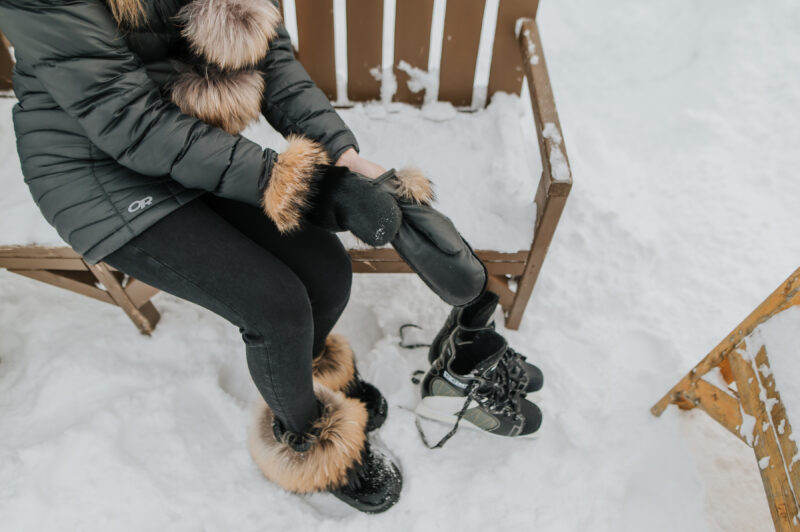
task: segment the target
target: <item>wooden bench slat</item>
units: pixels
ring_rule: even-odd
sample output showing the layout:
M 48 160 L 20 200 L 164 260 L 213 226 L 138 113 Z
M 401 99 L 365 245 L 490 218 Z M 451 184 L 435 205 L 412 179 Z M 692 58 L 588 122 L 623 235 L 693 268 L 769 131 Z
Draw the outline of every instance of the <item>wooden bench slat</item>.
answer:
M 421 104 L 425 96 L 424 91 L 412 92 L 408 87 L 409 74 L 396 67 L 402 60 L 414 67 L 427 71 L 430 48 L 431 32 L 434 0 L 401 0 L 396 3 L 395 35 L 394 50 L 394 71 L 398 85 L 394 100 L 412 104 Z
M 485 0 L 459 0 L 447 2 L 446 9 L 440 73 L 439 100 L 447 101 L 457 106 L 468 106 L 472 104 L 473 87 L 485 4 Z
M 314 81 L 332 101 L 337 99 L 333 0 L 296 0 L 296 14 L 298 30 L 298 58 Z
M 48 258 L 41 257 L 27 258 L 22 258 L 0 257 L 0 268 L 5 268 L 11 270 L 44 270 L 87 270 L 81 258 L 62 258 L 58 257 Z
M 775 429 L 781 426 L 782 430 L 777 430 L 777 437 L 783 456 L 790 461 L 798 454 L 797 444 L 792 440 L 792 426 L 786 414 L 786 410 L 776 386 L 776 379 L 771 370 L 766 349 L 762 348 L 755 358 L 755 366 L 760 369 L 765 366 L 766 371 L 757 375 L 766 394 L 766 400 L 768 404 L 772 399 L 774 403 L 770 413 Z M 800 466 L 796 465 L 786 464 L 788 468 L 788 475 L 796 493 L 800 494 Z
M 752 435 L 746 435 L 755 452 L 773 521 L 777 530 L 782 531 L 796 530 L 793 524 L 798 515 L 798 509 L 786 470 L 786 465 L 764 404 L 761 399 L 761 385 L 751 362 L 744 359 L 738 350 L 734 350 L 728 356 L 735 378 L 743 412 L 756 418 Z M 761 467 L 761 460 L 770 460 L 766 467 Z
M 47 246 L 27 245 L 16 245 L 12 246 L 6 245 L 0 245 L 0 258 L 80 258 L 80 255 L 67 246 L 51 247 Z
M 4 36 L 0 32 L 0 90 L 12 90 L 12 85 L 13 69 L 14 63 L 9 50 L 8 45 L 9 44 Z
M 519 52 L 518 40 L 515 32 L 517 21 L 522 18 L 535 19 L 537 13 L 539 0 L 500 0 L 496 27 L 488 89 L 489 102 L 491 100 L 491 96 L 497 92 L 520 94 L 524 75 L 522 57 Z
M 382 72 L 383 7 L 383 2 L 372 0 L 347 0 L 347 44 L 348 66 L 348 98 L 352 101 L 366 101 L 379 100 L 381 96 L 381 82 L 373 76 L 370 70 L 376 68 Z

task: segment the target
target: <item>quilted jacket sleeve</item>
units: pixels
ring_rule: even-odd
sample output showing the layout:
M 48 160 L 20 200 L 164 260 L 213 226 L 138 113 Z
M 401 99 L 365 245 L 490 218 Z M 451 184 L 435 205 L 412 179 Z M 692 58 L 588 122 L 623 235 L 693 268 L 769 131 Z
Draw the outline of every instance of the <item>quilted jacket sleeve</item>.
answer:
M 221 196 L 258 205 L 267 182 L 275 154 L 240 136 L 235 136 L 182 113 L 175 105 L 162 98 L 157 87 L 147 74 L 142 62 L 127 46 L 108 10 L 100 0 L 0 0 L 0 27 L 15 47 L 16 54 L 28 65 L 32 66 L 37 77 L 59 106 L 78 121 L 92 143 L 125 166 L 145 175 L 168 175 L 186 187 L 206 190 Z
M 265 78 L 266 87 L 262 104 L 262 113 L 270 124 L 283 135 L 300 134 L 317 141 L 325 147 L 332 160 L 337 160 L 340 155 L 350 147 L 358 148 L 358 143 L 354 135 L 335 110 L 326 96 L 311 79 L 302 65 L 295 57 L 290 38 L 284 26 L 280 25 L 278 29 L 278 36 L 270 42 L 270 51 L 258 66 Z

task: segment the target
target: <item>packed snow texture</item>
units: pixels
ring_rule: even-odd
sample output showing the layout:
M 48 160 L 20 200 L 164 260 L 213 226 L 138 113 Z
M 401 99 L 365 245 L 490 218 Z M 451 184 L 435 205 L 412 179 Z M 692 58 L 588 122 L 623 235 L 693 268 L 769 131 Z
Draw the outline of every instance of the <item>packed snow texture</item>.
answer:
M 772 525 L 754 453 L 701 412 L 669 409 L 657 420 L 647 409 L 798 266 L 800 106 L 800 31 L 800 6 L 792 0 L 769 3 L 677 0 L 673 2 L 550 0 L 541 3 L 538 19 L 575 183 L 520 330 L 501 332 L 546 373 L 545 390 L 533 397 L 546 413 L 541 436 L 537 441 L 510 441 L 462 429 L 443 450 L 429 451 L 422 446 L 413 424 L 418 391 L 408 377 L 425 366 L 425 351 L 398 348 L 398 326 L 413 321 L 431 338 L 449 310 L 412 275 L 357 275 L 351 302 L 336 329 L 352 338 L 362 374 L 381 388 L 391 404 L 388 420 L 377 436 L 396 455 L 406 477 L 402 500 L 384 516 L 358 515 L 328 496 L 300 497 L 282 492 L 261 477 L 244 448 L 252 389 L 236 329 L 210 313 L 162 293 L 154 299 L 163 316 L 153 338 L 140 337 L 120 309 L 0 271 L 0 520 L 3 531 L 141 530 L 406 530 L 677 531 L 769 531 Z M 362 133 L 365 154 L 394 166 L 417 160 L 417 154 Z M 2 214 L 22 225 L 40 222 L 14 209 L 2 185 Z M 448 214 L 487 219 L 472 199 Z M 367 107 L 354 110 L 347 119 L 372 121 Z M 430 437 L 443 435 L 448 427 L 425 422 Z M 396 141 L 428 135 L 419 128 Z M 473 146 L 464 146 L 457 156 L 469 159 Z M 387 109 L 385 120 L 406 120 Z M 494 128 L 482 138 L 493 147 Z M 4 161 L 13 147 L 3 140 Z M 464 179 L 464 189 L 483 185 Z
M 488 108 L 474 113 L 459 112 L 448 103 L 432 103 L 420 109 L 404 104 L 383 105 L 379 103 L 361 104 L 351 109 L 341 109 L 341 115 L 356 135 L 363 155 L 387 167 L 419 166 L 434 183 L 438 201 L 435 206 L 448 215 L 474 248 L 514 252 L 527 249 L 531 246 L 536 209 L 534 198 L 541 171 L 531 107 L 527 101 L 514 95 L 501 94 L 497 96 Z M 0 99 L 0 155 L 4 170 L 0 175 L 0 235 L 0 244 L 23 244 L 64 245 L 53 228 L 44 221 L 24 184 L 16 151 L 11 116 L 14 99 Z M 285 140 L 262 119 L 242 134 L 264 146 L 280 150 L 285 147 Z M 359 245 L 352 235 L 343 234 L 344 241 L 353 248 Z

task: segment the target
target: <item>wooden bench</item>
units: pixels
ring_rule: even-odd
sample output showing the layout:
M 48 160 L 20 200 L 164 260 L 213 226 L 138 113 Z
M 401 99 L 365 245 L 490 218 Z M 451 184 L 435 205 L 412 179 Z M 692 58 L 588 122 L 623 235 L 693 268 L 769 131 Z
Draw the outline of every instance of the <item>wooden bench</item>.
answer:
M 800 306 L 800 268 L 774 292 L 662 398 L 650 411 L 657 417 L 672 403 L 685 410 L 700 408 L 739 439 L 754 450 L 775 527 L 779 531 L 800 531 L 798 496 L 800 492 L 800 466 L 794 459 L 800 457 L 796 443 L 792 438 L 792 429 L 784 403 L 779 392 L 783 377 L 772 370 L 766 346 L 761 336 L 759 328 L 789 308 Z M 720 369 L 721 378 L 729 385 L 723 389 L 703 378 L 716 368 Z M 796 319 L 797 336 L 800 340 L 800 319 Z M 796 350 L 800 364 L 800 341 Z
M 403 61 L 412 67 L 427 70 L 432 44 L 441 44 L 438 100 L 449 102 L 466 112 L 477 110 L 474 101 L 485 104 L 497 92 L 520 94 L 525 78 L 533 110 L 537 139 L 530 138 L 530 151 L 539 149 L 542 165 L 541 175 L 531 175 L 529 179 L 539 181 L 533 201 L 537 208 L 530 247 L 513 251 L 484 249 L 476 251 L 490 272 L 489 288 L 499 294 L 509 328 L 518 329 L 572 186 L 572 178 L 536 20 L 538 0 L 499 0 L 495 26 L 491 48 L 491 63 L 487 87 L 476 86 L 475 81 L 487 0 L 461 0 L 447 3 L 441 42 L 433 43 L 434 0 L 403 0 L 397 2 L 394 22 L 393 71 L 398 83 L 394 101 L 420 105 L 424 97 L 423 92 L 412 92 L 408 86 L 409 74 L 398 66 Z M 381 85 L 374 74 L 375 68 L 381 69 L 383 53 L 383 2 L 371 0 L 346 0 L 347 55 L 347 76 L 346 95 L 339 94 L 336 75 L 336 46 L 334 26 L 334 0 L 294 0 L 284 11 L 288 26 L 297 29 L 298 57 L 314 80 L 332 101 L 361 102 L 381 99 Z M 150 334 L 159 316 L 148 300 L 154 292 L 133 279 L 114 284 L 122 277 L 106 265 L 90 266 L 67 247 L 32 246 L 21 242 L 12 246 L 0 246 L 0 268 L 122 306 L 144 334 Z M 355 273 L 396 273 L 412 272 L 393 249 L 350 249 Z M 6 47 L 0 47 L 0 84 L 9 79 L 11 62 Z M 485 91 L 485 98 L 473 98 L 476 91 Z M 98 288 L 93 282 L 99 279 L 104 288 Z

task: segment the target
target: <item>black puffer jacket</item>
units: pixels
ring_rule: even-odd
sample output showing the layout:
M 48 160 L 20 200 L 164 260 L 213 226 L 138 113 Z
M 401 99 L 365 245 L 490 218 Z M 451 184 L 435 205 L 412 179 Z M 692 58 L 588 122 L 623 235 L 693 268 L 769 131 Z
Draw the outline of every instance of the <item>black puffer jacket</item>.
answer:
M 142 0 L 143 14 L 139 26 L 118 26 L 109 6 L 102 0 L 0 0 L 0 28 L 14 46 L 17 60 L 13 85 L 19 101 L 13 115 L 23 173 L 35 200 L 47 220 L 72 247 L 90 261 L 97 262 L 167 214 L 205 191 L 255 205 L 261 203 L 276 155 L 237 134 L 249 119 L 247 95 L 257 95 L 256 107 L 282 135 L 301 134 L 319 142 L 334 160 L 350 146 L 358 148 L 354 137 L 294 57 L 289 37 L 276 16 L 274 27 L 255 27 L 247 20 L 234 18 L 249 9 L 269 18 L 278 11 L 264 0 Z M 217 23 L 225 20 L 243 25 L 238 29 L 267 33 L 269 48 L 250 62 L 236 59 L 242 43 L 217 41 L 219 36 L 242 34 Z M 208 20 L 192 20 L 195 15 Z

